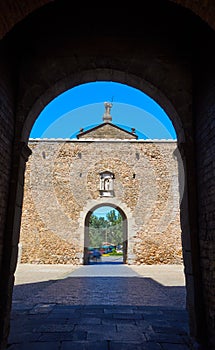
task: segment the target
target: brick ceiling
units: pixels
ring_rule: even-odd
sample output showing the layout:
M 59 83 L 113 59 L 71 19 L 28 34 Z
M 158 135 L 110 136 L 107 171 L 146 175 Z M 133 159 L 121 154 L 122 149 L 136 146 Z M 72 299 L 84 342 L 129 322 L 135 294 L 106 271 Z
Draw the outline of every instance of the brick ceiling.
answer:
M 29 14 L 40 7 L 50 2 L 53 2 L 53 0 L 0 0 L 0 38 L 3 38 L 6 33 L 10 31 L 13 26 L 24 18 Z M 169 0 L 175 3 L 179 4 L 191 10 L 205 21 L 209 26 L 215 30 L 215 0 Z

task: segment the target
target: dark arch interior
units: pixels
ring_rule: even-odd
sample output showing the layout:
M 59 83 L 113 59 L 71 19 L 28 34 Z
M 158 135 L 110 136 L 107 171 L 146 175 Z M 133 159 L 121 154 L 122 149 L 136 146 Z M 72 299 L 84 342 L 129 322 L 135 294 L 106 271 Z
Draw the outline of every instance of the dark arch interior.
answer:
M 84 12 L 81 4 L 74 8 L 71 1 L 55 1 L 34 12 L 16 26 L 4 38 L 1 42 L 0 70 L 1 74 L 1 112 L 0 116 L 1 134 L 0 142 L 2 155 L 0 159 L 1 179 L 1 250 L 0 313 L 1 317 L 0 330 L 2 347 L 6 348 L 14 275 L 16 264 L 22 203 L 25 162 L 29 153 L 26 143 L 28 134 L 39 112 L 51 99 L 67 89 L 80 83 L 105 79 L 128 83 L 144 91 L 144 81 L 149 84 L 152 96 L 160 91 L 172 105 L 179 116 L 185 139 L 178 144 L 184 161 L 186 177 L 186 186 L 181 208 L 183 249 L 188 297 L 187 304 L 189 310 L 191 335 L 199 342 L 211 349 L 215 346 L 214 314 L 214 241 L 214 159 L 214 85 L 215 76 L 214 59 L 214 32 L 196 16 L 183 7 L 164 0 L 125 5 L 121 9 L 98 7 L 96 13 L 91 4 L 87 4 Z M 164 102 L 160 105 L 165 105 L 164 98 L 159 98 Z M 30 114 L 29 121 L 25 123 L 26 119 Z

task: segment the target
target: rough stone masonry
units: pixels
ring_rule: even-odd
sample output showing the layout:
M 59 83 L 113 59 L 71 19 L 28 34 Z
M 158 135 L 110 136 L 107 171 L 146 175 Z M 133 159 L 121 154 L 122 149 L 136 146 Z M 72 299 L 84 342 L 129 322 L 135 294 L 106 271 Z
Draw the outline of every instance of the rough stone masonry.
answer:
M 30 139 L 29 143 L 32 153 L 27 164 L 20 241 L 20 261 L 24 263 L 44 263 L 83 264 L 87 222 L 87 215 L 99 206 L 108 205 L 117 208 L 123 213 L 126 224 L 126 264 L 178 264 L 182 263 L 181 233 L 179 211 L 178 167 L 177 150 L 177 143 L 173 140 L 141 140 L 137 138 L 134 128 L 130 133 L 115 125 L 109 120 L 103 120 L 103 123 L 87 131 L 81 130 L 76 139 Z M 114 174 L 113 191 L 103 191 L 101 196 L 101 176 L 104 172 Z

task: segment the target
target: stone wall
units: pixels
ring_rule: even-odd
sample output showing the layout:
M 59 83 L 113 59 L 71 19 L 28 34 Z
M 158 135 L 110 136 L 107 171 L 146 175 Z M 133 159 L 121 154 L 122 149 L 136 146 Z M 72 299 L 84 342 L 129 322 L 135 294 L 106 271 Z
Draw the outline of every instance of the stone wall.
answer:
M 1 78 L 0 85 L 0 193 L 1 191 L 0 200 L 0 270 L 3 257 L 2 250 L 5 243 L 4 238 L 4 233 L 6 222 L 6 215 L 8 203 L 9 187 L 9 182 L 11 169 L 12 149 L 13 145 L 14 129 L 14 102 L 13 89 L 11 68 L 9 64 L 10 61 L 6 55 L 2 48 L 0 48 L 0 74 Z M 9 239 L 8 236 L 7 244 L 10 244 Z
M 29 263 L 67 263 L 78 264 L 83 262 L 84 238 L 84 228 L 82 224 L 90 210 L 104 203 L 104 198 L 100 198 L 99 188 L 100 180 L 100 173 L 107 170 L 115 174 L 114 187 L 114 198 L 105 198 L 105 203 L 118 207 L 123 210 L 127 216 L 129 230 L 128 235 L 128 261 L 137 264 L 149 264 L 160 263 L 165 264 L 182 263 L 181 233 L 179 215 L 178 172 L 178 163 L 174 153 L 177 147 L 176 142 L 118 141 L 107 141 L 101 142 L 53 140 L 31 140 L 28 146 L 33 150 L 27 165 L 20 241 L 22 249 L 21 262 Z
M 215 238 L 215 164 L 215 117 L 214 119 L 215 111 L 214 91 L 215 89 L 214 82 L 215 78 L 214 59 L 214 53 L 211 52 L 211 43 L 209 40 L 204 43 L 202 55 L 198 57 L 198 64 L 197 68 L 199 73 L 198 80 L 196 83 L 195 96 L 197 102 L 196 117 L 196 129 L 197 131 L 196 144 L 198 156 L 197 162 L 198 178 L 198 194 L 199 232 L 202 279 L 202 283 L 201 290 L 203 294 L 207 317 L 206 321 L 209 329 L 211 342 L 209 348 L 215 348 L 215 339 L 214 335 L 215 323 L 215 300 L 214 296 L 215 280 L 215 248 L 214 244 Z M 210 56 L 210 60 L 205 58 L 205 52 Z

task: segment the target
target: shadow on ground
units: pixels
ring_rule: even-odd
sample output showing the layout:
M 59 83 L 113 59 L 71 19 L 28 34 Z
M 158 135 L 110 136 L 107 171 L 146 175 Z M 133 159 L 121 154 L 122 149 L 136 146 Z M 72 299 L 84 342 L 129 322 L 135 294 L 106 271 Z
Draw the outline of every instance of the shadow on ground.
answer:
M 8 350 L 82 350 L 86 349 L 101 350 L 179 350 L 185 350 L 192 349 L 189 335 L 188 318 L 185 306 L 186 290 L 185 286 L 165 286 L 150 278 L 142 277 L 125 266 L 120 272 L 123 276 L 117 276 L 117 266 L 115 270 L 116 276 L 92 276 L 93 273 L 109 272 L 111 271 L 101 263 L 95 268 L 91 265 L 76 270 L 70 275 L 60 279 L 34 283 L 20 284 L 14 286 L 12 311 L 11 316 L 11 328 L 8 346 Z M 88 278 L 87 273 L 91 274 Z
M 129 305 L 169 306 L 185 308 L 186 290 L 185 286 L 164 286 L 150 278 L 140 277 L 112 277 L 108 276 L 104 277 L 68 277 L 63 279 L 34 283 L 22 284 L 14 286 L 13 297 L 13 309 L 18 303 L 30 304 L 34 305 L 40 303 L 58 303 L 68 305 L 87 305 L 91 304 L 120 305 L 124 304 Z

